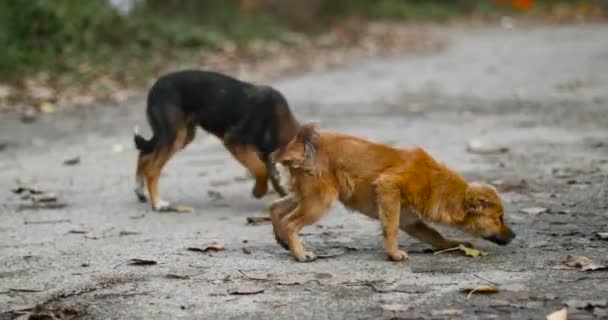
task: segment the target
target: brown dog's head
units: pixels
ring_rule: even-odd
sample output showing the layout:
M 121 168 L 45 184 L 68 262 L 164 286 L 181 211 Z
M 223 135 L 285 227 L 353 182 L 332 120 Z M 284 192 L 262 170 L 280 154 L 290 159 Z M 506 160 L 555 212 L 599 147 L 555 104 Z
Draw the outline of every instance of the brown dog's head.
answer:
M 503 217 L 504 213 L 501 199 L 495 188 L 489 185 L 474 182 L 469 184 L 465 193 L 464 205 L 464 209 L 466 213 L 465 224 L 468 229 L 477 235 L 487 240 L 500 245 L 506 245 L 515 237 L 515 233 L 504 223 Z
M 315 158 L 320 141 L 320 135 L 316 130 L 317 124 L 306 124 L 301 126 L 295 138 L 289 142 L 286 146 L 272 153 L 271 160 L 291 168 L 309 170 L 313 170 L 314 166 L 313 162 Z

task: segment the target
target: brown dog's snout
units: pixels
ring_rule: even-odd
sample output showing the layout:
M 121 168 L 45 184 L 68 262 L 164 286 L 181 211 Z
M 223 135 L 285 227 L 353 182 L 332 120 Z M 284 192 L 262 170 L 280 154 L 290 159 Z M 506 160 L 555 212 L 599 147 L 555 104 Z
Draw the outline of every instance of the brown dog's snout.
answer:
M 499 245 L 506 245 L 512 241 L 516 236 L 516 235 L 511 229 L 507 227 L 503 233 L 499 234 L 491 235 L 482 237 L 486 240 L 490 241 Z

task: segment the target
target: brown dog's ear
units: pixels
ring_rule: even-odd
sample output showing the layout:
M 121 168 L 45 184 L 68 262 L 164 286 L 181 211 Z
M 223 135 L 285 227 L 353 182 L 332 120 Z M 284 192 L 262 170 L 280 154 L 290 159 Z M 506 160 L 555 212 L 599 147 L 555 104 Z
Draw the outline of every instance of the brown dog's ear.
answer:
M 316 129 L 318 125 L 311 123 L 301 126 L 295 138 L 286 146 L 273 154 L 273 161 L 278 162 L 290 167 L 295 168 L 311 169 L 314 167 L 312 163 L 315 159 L 320 141 L 320 135 Z
M 296 137 L 297 140 L 304 145 L 304 155 L 307 160 L 315 160 L 317 151 L 320 141 L 320 136 L 316 129 L 319 126 L 315 123 L 310 123 L 302 126 Z
M 465 211 L 469 213 L 477 214 L 481 213 L 485 210 L 495 205 L 495 204 L 491 199 L 491 194 L 495 194 L 495 189 L 489 186 L 483 184 L 477 183 L 470 183 L 467 188 L 465 193 L 464 206 Z

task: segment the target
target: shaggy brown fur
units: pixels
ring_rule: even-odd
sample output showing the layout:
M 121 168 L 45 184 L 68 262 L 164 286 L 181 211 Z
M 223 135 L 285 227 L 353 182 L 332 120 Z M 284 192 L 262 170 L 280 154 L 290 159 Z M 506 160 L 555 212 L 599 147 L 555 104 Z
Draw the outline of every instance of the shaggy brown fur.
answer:
M 290 250 L 298 261 L 313 261 L 316 255 L 305 250 L 297 236 L 302 227 L 315 223 L 338 200 L 348 208 L 380 220 L 385 238 L 385 250 L 391 260 L 398 261 L 407 259 L 407 252 L 399 250 L 397 237 L 399 228 L 418 240 L 431 244 L 436 249 L 444 249 L 456 246 L 464 242 L 445 238 L 425 222 L 432 222 L 461 228 L 485 239 L 503 245 L 508 243 L 516 236 L 504 222 L 502 202 L 495 189 L 489 185 L 467 181 L 456 172 L 434 160 L 429 154 L 419 147 L 403 149 L 366 141 L 356 137 L 330 132 L 317 132 L 313 125 L 305 125 L 288 145 L 273 154 L 273 160 L 285 166 L 291 175 L 291 190 L 293 194 L 273 202 L 270 208 L 275 235 L 279 243 Z

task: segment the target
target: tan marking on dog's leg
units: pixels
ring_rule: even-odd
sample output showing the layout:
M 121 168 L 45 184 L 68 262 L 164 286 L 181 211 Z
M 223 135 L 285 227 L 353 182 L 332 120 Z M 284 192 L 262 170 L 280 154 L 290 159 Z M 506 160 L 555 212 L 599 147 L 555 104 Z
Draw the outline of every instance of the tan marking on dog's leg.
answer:
M 389 181 L 379 179 L 376 185 L 378 200 L 378 215 L 381 222 L 385 239 L 385 250 L 390 259 L 394 261 L 402 261 L 407 259 L 408 255 L 404 250 L 399 250 L 398 237 L 400 215 L 401 199 L 399 190 L 392 185 Z
M 170 209 L 170 203 L 161 199 L 159 193 L 159 180 L 162 169 L 174 154 L 185 146 L 187 133 L 185 128 L 178 130 L 174 141 L 168 150 L 155 151 L 151 163 L 147 172 L 147 180 L 148 190 L 151 200 L 153 206 L 156 211 L 161 211 Z
M 252 193 L 255 198 L 260 198 L 266 194 L 268 190 L 268 171 L 266 166 L 258 156 L 257 152 L 253 147 L 245 146 L 230 146 L 226 145 L 226 147 L 236 159 L 254 175 L 256 181 Z
M 136 176 L 135 181 L 136 179 L 135 193 L 140 202 L 146 202 L 145 185 L 145 178 L 148 166 L 150 165 L 151 154 L 143 155 L 140 153 L 138 157 L 136 172 Z
M 293 195 L 290 195 L 274 201 L 269 205 L 269 209 L 274 233 L 276 241 L 284 248 L 287 250 L 289 250 L 286 234 L 283 232 L 284 228 L 280 225 L 283 218 L 288 214 L 292 212 L 296 209 L 298 204 L 297 201 Z
M 422 242 L 429 244 L 436 250 L 443 250 L 459 246 L 461 244 L 466 245 L 464 246 L 473 247 L 469 242 L 463 241 L 448 239 L 444 237 L 436 230 L 422 221 L 420 220 L 414 223 L 403 224 L 399 227 L 411 236 L 417 239 Z
M 313 224 L 319 220 L 323 215 L 333 204 L 337 197 L 337 193 L 333 192 L 327 192 L 323 194 L 319 194 L 320 197 L 309 197 L 300 200 L 299 204 L 293 212 L 283 217 L 280 226 L 279 234 L 285 234 L 292 254 L 299 262 L 309 262 L 316 260 L 316 255 L 312 252 L 305 250 L 303 245 L 298 238 L 299 231 L 305 226 Z

